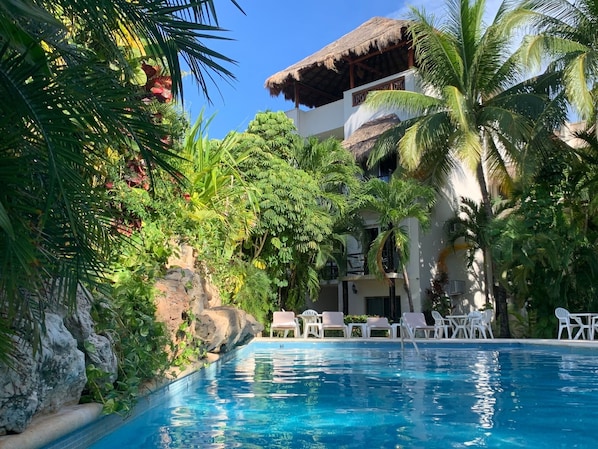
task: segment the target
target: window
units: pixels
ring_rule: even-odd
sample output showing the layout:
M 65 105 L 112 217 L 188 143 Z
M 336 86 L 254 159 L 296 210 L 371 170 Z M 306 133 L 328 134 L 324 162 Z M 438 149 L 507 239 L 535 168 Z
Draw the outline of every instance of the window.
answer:
M 389 297 L 366 297 L 366 314 L 372 316 L 389 316 L 390 310 L 390 301 Z
M 394 299 L 394 310 L 391 310 L 391 302 L 390 297 L 365 297 L 366 305 L 366 315 L 373 316 L 381 316 L 386 317 L 393 321 L 398 321 L 398 319 L 401 315 L 400 296 L 396 296 Z

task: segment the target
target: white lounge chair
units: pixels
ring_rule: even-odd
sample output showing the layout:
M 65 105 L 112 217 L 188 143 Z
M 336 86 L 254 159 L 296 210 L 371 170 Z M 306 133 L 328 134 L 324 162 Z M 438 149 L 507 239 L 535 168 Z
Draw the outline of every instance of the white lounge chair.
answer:
M 366 321 L 366 335 L 370 339 L 372 330 L 383 330 L 388 332 L 388 337 L 393 339 L 393 329 L 391 325 L 386 317 L 368 317 Z
M 435 310 L 431 312 L 433 318 L 435 322 L 434 327 L 434 338 L 449 338 L 449 328 L 452 328 L 450 321 L 442 316 L 438 311 Z
M 348 338 L 349 335 L 348 330 L 348 326 L 344 322 L 344 316 L 343 312 L 329 311 L 323 311 L 322 314 L 322 319 L 319 325 L 320 333 L 319 331 L 320 338 L 325 337 L 325 332 L 328 330 L 342 330 L 344 338 Z
M 435 331 L 435 326 L 428 325 L 422 312 L 404 312 L 402 319 L 402 326 L 407 332 L 408 338 L 414 339 L 418 331 L 422 331 L 427 339 L 429 338 L 430 332 Z
M 284 331 L 284 337 L 287 338 L 289 331 L 292 331 L 294 333 L 294 337 L 299 337 L 300 333 L 300 328 L 298 320 L 295 316 L 294 312 L 290 311 L 274 311 L 273 314 L 273 320 L 270 327 L 270 337 L 273 337 L 273 331 Z
M 561 339 L 563 329 L 566 329 L 568 334 L 568 339 L 578 339 L 583 333 L 584 325 L 580 318 L 576 317 L 572 317 L 570 313 L 567 309 L 558 306 L 555 310 L 555 315 L 558 320 L 558 330 L 557 339 Z M 572 337 L 572 332 L 576 327 L 578 330 L 574 337 Z

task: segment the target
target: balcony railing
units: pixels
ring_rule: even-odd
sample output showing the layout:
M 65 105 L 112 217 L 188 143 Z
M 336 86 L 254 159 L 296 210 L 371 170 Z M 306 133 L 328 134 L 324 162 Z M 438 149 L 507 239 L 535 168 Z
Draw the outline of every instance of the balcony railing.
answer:
M 370 274 L 366 255 L 362 253 L 353 253 L 348 255 L 347 275 L 366 275 Z M 382 253 L 382 264 L 386 273 L 396 272 L 397 268 L 395 265 L 394 254 L 389 248 L 385 248 Z
M 346 275 L 352 275 L 356 276 L 361 275 L 366 275 L 370 274 L 367 262 L 367 256 L 362 253 L 351 253 L 347 255 L 347 270 Z M 338 279 L 340 274 L 339 268 L 335 262 L 329 261 L 320 271 L 320 280 L 327 281 Z M 392 254 L 388 249 L 384 249 L 382 255 L 382 261 L 386 273 L 394 272 L 397 270 L 394 266 Z
M 338 279 L 339 275 L 339 268 L 335 262 L 329 261 L 320 271 L 320 279 L 325 281 L 329 281 Z
M 405 90 L 405 76 L 401 76 L 397 78 L 377 85 L 371 86 L 366 89 L 354 92 L 352 95 L 352 106 L 355 107 L 360 105 L 365 102 L 366 99 L 369 92 L 379 90 Z

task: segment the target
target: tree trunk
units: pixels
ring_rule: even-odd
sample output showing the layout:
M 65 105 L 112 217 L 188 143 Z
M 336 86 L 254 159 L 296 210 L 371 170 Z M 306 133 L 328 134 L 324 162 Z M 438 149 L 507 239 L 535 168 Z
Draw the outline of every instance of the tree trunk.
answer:
M 406 293 L 408 300 L 409 310 L 410 312 L 414 312 L 414 308 L 412 296 L 411 294 L 409 278 L 407 270 L 405 265 L 400 257 L 399 256 L 399 261 L 401 265 L 404 282 L 404 289 Z
M 492 266 L 492 257 L 489 248 L 482 248 L 482 252 L 484 269 L 484 292 L 486 304 L 491 304 L 493 301 L 493 293 L 491 289 L 494 284 L 492 277 L 493 277 L 491 268 Z M 486 213 L 487 223 L 490 223 L 493 218 L 493 213 L 491 205 L 490 197 L 487 186 L 483 169 L 481 162 L 478 166 L 476 174 L 478 181 L 482 197 L 482 206 Z
M 510 338 L 510 333 L 508 319 L 508 312 L 506 291 L 502 287 L 497 285 L 494 280 L 494 263 L 490 247 L 483 249 L 484 267 L 484 277 L 485 283 L 484 292 L 486 296 L 486 304 L 492 304 L 494 299 L 496 304 L 496 317 L 499 323 L 501 338 Z M 486 181 L 482 163 L 477 166 L 476 173 L 482 197 L 482 206 L 486 212 L 487 220 L 487 224 L 491 223 L 494 217 L 492 209 L 491 200 Z M 494 297 L 494 289 L 496 285 L 498 296 Z
M 499 338 L 511 338 L 510 331 L 508 312 L 507 299 L 507 293 L 505 288 L 498 284 L 494 286 L 494 292 L 497 304 L 496 316 L 499 323 Z

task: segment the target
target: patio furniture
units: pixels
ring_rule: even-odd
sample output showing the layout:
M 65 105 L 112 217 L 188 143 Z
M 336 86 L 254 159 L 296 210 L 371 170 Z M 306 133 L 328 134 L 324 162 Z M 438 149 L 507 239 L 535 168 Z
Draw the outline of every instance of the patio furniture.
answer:
M 570 319 L 574 321 L 579 324 L 579 330 L 574 338 L 575 339 L 581 338 L 593 340 L 592 324 L 592 320 L 595 313 L 587 312 L 583 312 L 581 313 L 570 313 Z
M 491 330 L 492 309 L 488 309 L 481 312 L 476 311 L 469 314 L 469 325 L 470 323 L 469 336 L 471 338 L 475 338 L 476 334 L 481 338 L 482 337 L 486 339 L 489 335 L 491 339 L 494 338 L 492 328 Z
M 386 317 L 368 317 L 366 321 L 366 334 L 369 339 L 371 336 L 372 330 L 383 330 L 388 332 L 388 337 L 392 339 L 394 333 L 391 325 Z
M 399 322 L 392 323 L 391 325 L 393 334 L 393 338 L 395 338 L 397 339 L 402 337 L 401 331 L 402 323 L 400 319 Z
M 367 334 L 367 332 L 366 323 L 361 323 L 353 322 L 348 324 L 348 333 L 349 337 L 351 337 L 353 333 L 353 329 L 356 328 L 360 329 L 361 337 L 362 338 L 366 338 Z
M 566 309 L 561 307 L 557 307 L 554 313 L 558 320 L 558 328 L 557 339 L 561 339 L 563 329 L 567 329 L 568 339 L 573 339 L 577 340 L 581 336 L 583 335 L 583 325 L 582 321 L 580 317 L 571 316 L 570 312 Z M 574 338 L 572 337 L 573 333 L 572 333 L 575 328 L 579 329 L 578 330 Z
M 303 312 L 298 317 L 302 319 L 303 323 L 303 337 L 308 338 L 310 334 L 320 339 L 320 319 L 321 315 L 317 311 L 312 309 L 308 309 Z
M 326 330 L 341 330 L 345 338 L 348 338 L 349 334 L 347 325 L 345 325 L 344 320 L 344 316 L 343 312 L 329 311 L 324 311 L 322 314 L 322 320 L 319 325 L 320 329 L 320 338 L 324 338 Z
M 408 335 L 411 339 L 415 338 L 418 331 L 422 331 L 427 339 L 429 338 L 430 332 L 435 331 L 435 326 L 427 324 L 424 314 L 420 312 L 403 312 L 403 328 L 407 330 Z
M 300 328 L 299 323 L 296 317 L 294 312 L 290 311 L 274 311 L 273 314 L 273 320 L 270 327 L 270 337 L 273 337 L 273 331 L 284 331 L 283 337 L 285 338 L 288 336 L 289 330 L 293 332 L 295 338 L 299 337 L 300 333 Z
M 434 310 L 431 314 L 435 322 L 434 327 L 434 338 L 449 338 L 449 328 L 452 328 L 450 321 L 442 316 L 439 312 Z
M 459 334 L 462 334 L 462 338 L 469 338 L 469 319 L 468 315 L 448 315 L 444 318 L 448 319 L 451 324 L 452 328 L 452 333 L 451 338 L 458 338 Z

